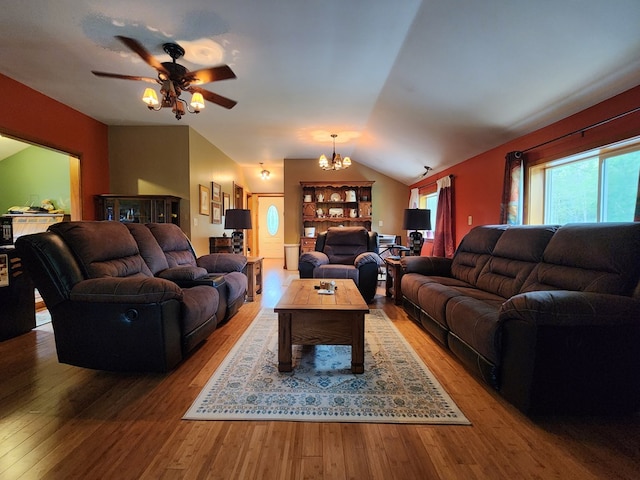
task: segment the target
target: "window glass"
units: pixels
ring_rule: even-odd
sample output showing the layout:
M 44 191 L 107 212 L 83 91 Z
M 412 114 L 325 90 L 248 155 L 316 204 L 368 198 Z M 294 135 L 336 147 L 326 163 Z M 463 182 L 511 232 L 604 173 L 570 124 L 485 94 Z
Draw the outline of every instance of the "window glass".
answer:
M 593 222 L 597 222 L 598 200 L 598 159 L 594 157 L 589 159 L 570 163 L 547 169 L 546 174 L 545 223 L 556 224 Z
M 633 151 L 606 158 L 603 165 L 603 189 L 602 220 L 609 222 L 632 221 L 634 216 L 640 170 L 640 151 Z
M 419 208 L 424 209 L 430 210 L 430 218 L 431 230 L 425 233 L 423 230 L 423 234 L 428 238 L 433 238 L 433 231 L 435 231 L 436 209 L 437 211 L 438 196 L 437 192 L 433 192 L 435 193 L 425 194 L 420 196 L 419 204 Z
M 270 236 L 274 236 L 278 233 L 279 225 L 279 215 L 278 210 L 276 206 L 272 204 L 268 207 L 266 216 L 267 230 Z

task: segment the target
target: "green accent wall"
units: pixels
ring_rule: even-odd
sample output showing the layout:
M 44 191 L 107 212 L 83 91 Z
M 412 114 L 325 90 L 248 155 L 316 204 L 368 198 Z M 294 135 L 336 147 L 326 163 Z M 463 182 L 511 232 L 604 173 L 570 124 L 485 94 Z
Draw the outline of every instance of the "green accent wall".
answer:
M 11 206 L 40 206 L 42 200 L 47 199 L 52 201 L 56 209 L 63 209 L 66 214 L 70 214 L 70 168 L 68 155 L 35 146 L 31 146 L 15 154 L 0 161 L 0 213 L 5 214 Z

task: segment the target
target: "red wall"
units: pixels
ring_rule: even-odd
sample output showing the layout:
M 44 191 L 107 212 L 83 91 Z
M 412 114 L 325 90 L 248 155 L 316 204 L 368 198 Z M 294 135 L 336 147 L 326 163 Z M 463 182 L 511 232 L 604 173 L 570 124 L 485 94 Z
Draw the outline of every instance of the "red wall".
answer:
M 83 219 L 95 219 L 94 194 L 109 192 L 108 135 L 108 126 L 95 120 L 20 83 L 0 74 L 0 91 L 5 92 L 0 110 L 0 132 L 30 142 L 53 148 L 77 156 L 80 160 L 82 205 Z
M 430 176 L 411 186 L 413 188 L 432 183 L 436 180 L 449 174 L 453 175 L 456 246 L 473 226 L 499 223 L 505 156 L 509 151 L 527 150 L 535 146 L 600 122 L 640 106 L 640 85 L 627 91 L 560 121 L 521 137 L 467 160 L 448 169 Z M 529 160 L 557 158 L 604 145 L 635 136 L 640 135 L 640 111 L 586 131 L 582 134 L 577 134 L 532 150 L 526 154 Z M 467 222 L 470 214 L 473 218 L 473 225 L 469 226 Z

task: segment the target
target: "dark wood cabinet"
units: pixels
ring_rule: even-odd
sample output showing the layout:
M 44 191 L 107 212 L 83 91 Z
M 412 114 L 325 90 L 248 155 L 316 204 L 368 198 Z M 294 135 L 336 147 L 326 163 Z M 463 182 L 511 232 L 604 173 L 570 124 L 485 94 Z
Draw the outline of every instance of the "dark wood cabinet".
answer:
M 302 189 L 302 216 L 304 229 L 314 226 L 316 235 L 331 226 L 364 226 L 367 230 L 371 230 L 372 222 L 372 199 L 373 181 L 346 181 L 342 182 L 300 182 Z
M 210 253 L 233 253 L 232 237 L 222 236 L 224 237 L 209 237 Z
M 96 196 L 97 214 L 99 220 L 110 220 L 128 223 L 169 223 L 180 224 L 180 197 L 164 195 L 132 195 L 104 194 Z
M 0 341 L 8 339 L 28 332 L 36 326 L 35 317 L 35 299 L 33 283 L 23 268 L 21 259 L 14 248 L 0 248 Z

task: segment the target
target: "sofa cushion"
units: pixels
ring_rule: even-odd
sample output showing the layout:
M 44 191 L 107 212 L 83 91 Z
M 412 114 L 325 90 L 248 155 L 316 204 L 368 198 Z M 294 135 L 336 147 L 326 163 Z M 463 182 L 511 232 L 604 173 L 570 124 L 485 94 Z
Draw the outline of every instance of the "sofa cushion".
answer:
M 453 277 L 473 285 L 475 285 L 481 271 L 489 259 L 498 240 L 508 227 L 504 225 L 496 226 L 482 226 L 473 228 L 462 240 L 453 258 L 451 266 L 451 272 Z
M 519 293 L 525 281 L 537 263 L 541 261 L 544 250 L 558 227 L 554 226 L 510 226 L 499 238 L 494 248 L 493 253 L 484 266 L 476 282 L 477 287 L 486 291 L 508 298 Z
M 139 251 L 153 275 L 157 275 L 159 271 L 166 270 L 169 266 L 166 257 L 160 246 L 147 226 L 139 223 L 130 223 L 126 225 L 129 230 L 136 241 Z
M 152 277 L 128 277 L 124 278 L 111 277 L 107 278 L 97 278 L 85 280 L 76 284 L 70 292 L 70 301 L 94 302 L 99 303 L 132 303 L 136 304 L 159 303 L 173 299 L 181 301 L 183 297 L 183 290 L 173 283 Z
M 110 221 L 75 221 L 73 222 L 61 222 L 50 226 L 48 230 L 61 236 L 71 249 L 84 273 L 87 278 L 142 276 L 154 276 L 140 254 L 137 243 L 127 228 L 123 223 Z
M 167 223 L 150 223 L 146 225 L 156 240 L 166 257 L 169 267 L 173 267 L 185 265 L 197 266 L 195 254 L 188 238 L 178 225 Z
M 313 271 L 313 277 L 323 279 L 352 279 L 357 286 L 359 283 L 359 271 L 354 265 L 330 264 L 326 264 L 315 268 Z
M 545 290 L 567 290 L 632 296 L 637 286 L 640 276 L 640 223 L 602 223 L 598 224 L 568 224 L 559 228 L 545 249 L 541 263 L 536 266 L 522 288 L 522 292 Z

